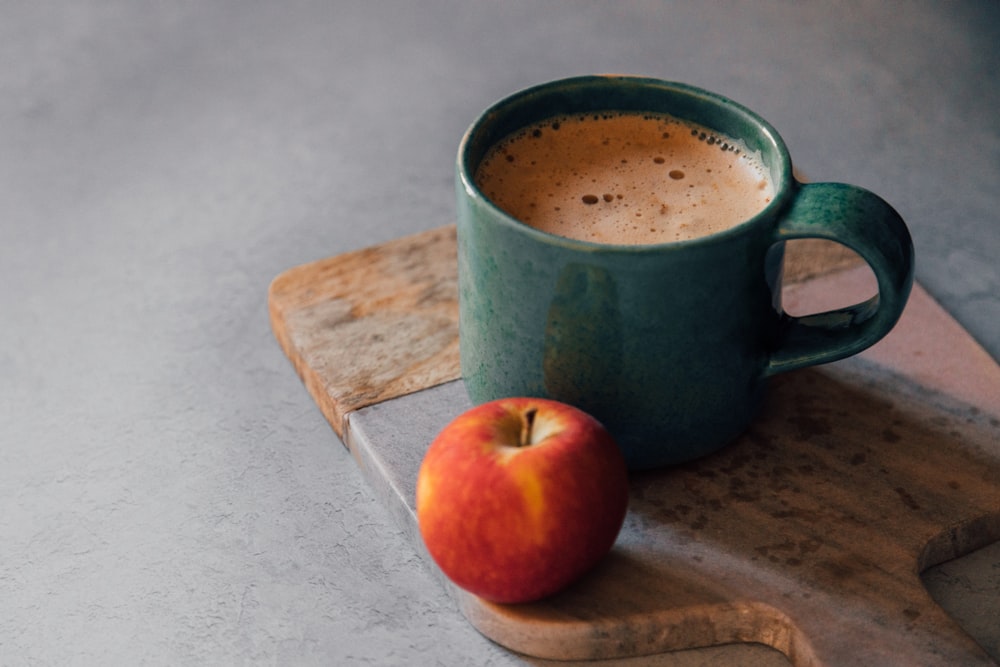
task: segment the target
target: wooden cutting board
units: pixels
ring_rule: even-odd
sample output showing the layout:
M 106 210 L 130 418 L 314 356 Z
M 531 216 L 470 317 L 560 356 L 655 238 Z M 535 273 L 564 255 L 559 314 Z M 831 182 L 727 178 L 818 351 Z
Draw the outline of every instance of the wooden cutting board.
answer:
M 492 604 L 451 587 L 460 609 L 481 633 L 512 650 L 547 659 L 615 658 L 739 642 L 763 643 L 785 653 L 794 665 L 997 665 L 929 596 L 918 575 L 927 568 L 1000 540 L 1000 366 L 917 284 L 901 321 L 889 336 L 861 356 L 776 377 L 764 411 L 741 439 L 717 454 L 687 465 L 633 475 L 630 510 L 614 550 L 597 569 L 563 593 L 533 604 L 507 606 Z M 394 489 L 385 496 L 421 552 L 413 505 L 414 477 L 428 442 L 384 443 L 349 437 L 348 417 L 359 409 L 459 379 L 454 226 L 448 226 L 288 270 L 271 283 L 269 305 L 274 334 L 320 408 L 376 486 Z M 825 242 L 797 241 L 787 249 L 785 306 L 793 315 L 824 310 L 861 300 L 876 291 L 870 271 L 850 253 Z

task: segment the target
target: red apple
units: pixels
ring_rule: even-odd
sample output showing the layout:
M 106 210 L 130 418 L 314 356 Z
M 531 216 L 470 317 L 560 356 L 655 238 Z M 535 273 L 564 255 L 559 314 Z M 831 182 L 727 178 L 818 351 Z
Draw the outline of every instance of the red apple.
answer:
M 625 460 L 611 436 L 597 420 L 577 408 L 560 402 L 534 398 L 511 398 L 492 401 L 468 410 L 445 427 L 428 448 L 417 477 L 416 506 L 419 529 L 429 553 L 448 578 L 463 589 L 494 602 L 512 603 L 536 600 L 559 591 L 596 565 L 612 547 L 624 520 L 628 502 L 628 480 Z

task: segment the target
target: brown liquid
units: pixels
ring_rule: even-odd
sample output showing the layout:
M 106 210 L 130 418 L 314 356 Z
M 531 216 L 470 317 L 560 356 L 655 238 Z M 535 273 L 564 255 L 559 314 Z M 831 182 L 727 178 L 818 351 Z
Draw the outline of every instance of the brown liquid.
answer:
M 488 198 L 512 216 L 540 230 L 567 237 L 608 244 L 628 245 L 661 243 L 690 239 L 723 231 L 756 215 L 773 199 L 774 188 L 759 158 L 746 152 L 743 145 L 704 128 L 666 116 L 626 112 L 555 118 L 520 130 L 491 148 L 475 173 L 475 182 Z

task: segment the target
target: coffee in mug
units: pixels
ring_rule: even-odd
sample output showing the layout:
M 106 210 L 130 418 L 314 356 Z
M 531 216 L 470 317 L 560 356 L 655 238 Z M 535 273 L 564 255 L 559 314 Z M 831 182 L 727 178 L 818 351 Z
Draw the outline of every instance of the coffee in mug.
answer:
M 599 113 L 551 118 L 525 127 L 493 146 L 476 169 L 475 182 L 485 195 L 507 213 L 536 229 L 580 240 L 610 244 L 653 244 L 686 240 L 722 231 L 757 215 L 773 198 L 774 188 L 758 153 L 751 153 L 743 142 L 720 134 L 710 129 L 660 114 L 605 111 Z

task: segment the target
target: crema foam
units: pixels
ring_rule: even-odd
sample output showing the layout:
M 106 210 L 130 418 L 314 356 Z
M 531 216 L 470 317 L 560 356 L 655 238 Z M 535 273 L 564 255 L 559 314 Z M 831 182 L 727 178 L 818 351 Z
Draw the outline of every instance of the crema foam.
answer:
M 765 165 L 741 143 L 710 130 L 666 115 L 618 111 L 553 118 L 527 127 L 502 140 L 488 151 L 475 173 L 476 184 L 491 201 L 517 219 L 540 230 L 567 237 L 606 244 L 627 245 L 654 244 L 692 239 L 723 231 L 753 217 L 768 205 L 775 193 Z

